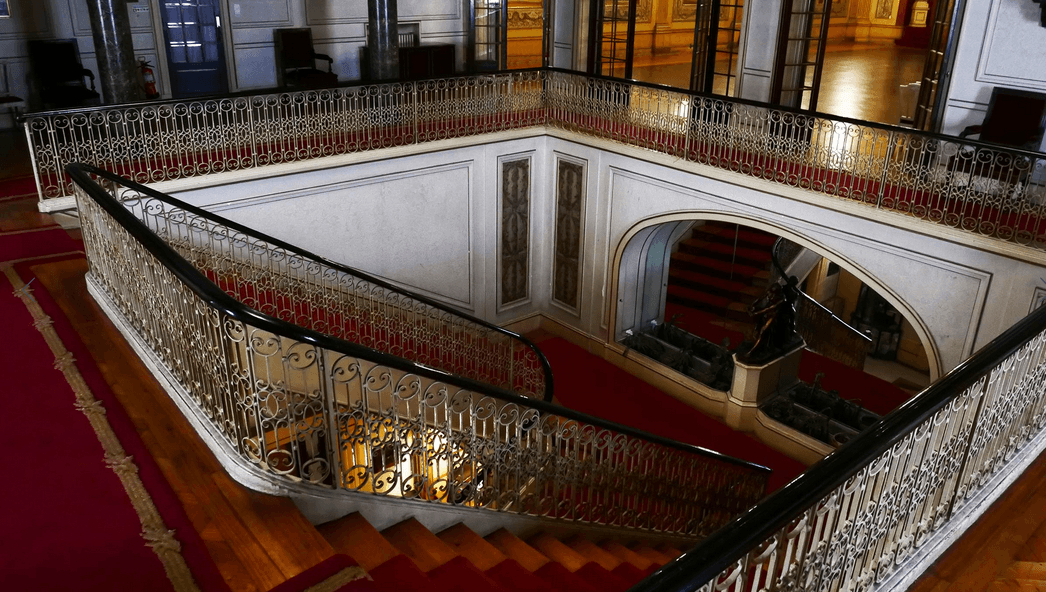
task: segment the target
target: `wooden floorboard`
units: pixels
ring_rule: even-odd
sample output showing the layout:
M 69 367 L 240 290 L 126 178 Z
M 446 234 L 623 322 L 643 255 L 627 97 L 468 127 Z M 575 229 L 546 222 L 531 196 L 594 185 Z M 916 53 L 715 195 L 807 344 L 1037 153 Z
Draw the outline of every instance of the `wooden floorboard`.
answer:
M 1014 564 L 1038 554 L 1043 545 L 1039 537 L 1046 535 L 1046 454 L 1042 454 L 1024 473 L 988 510 L 909 590 L 913 592 L 945 592 L 1016 589 L 1011 575 Z
M 229 585 L 235 591 L 264 592 L 333 555 L 332 547 L 301 514 L 289 499 L 265 495 L 244 488 L 228 476 L 186 419 L 87 293 L 84 280 L 87 264 L 83 258 L 35 266 L 31 269 L 39 281 L 55 299 L 92 355 L 104 378 L 131 419 L 150 453 L 171 485 Z

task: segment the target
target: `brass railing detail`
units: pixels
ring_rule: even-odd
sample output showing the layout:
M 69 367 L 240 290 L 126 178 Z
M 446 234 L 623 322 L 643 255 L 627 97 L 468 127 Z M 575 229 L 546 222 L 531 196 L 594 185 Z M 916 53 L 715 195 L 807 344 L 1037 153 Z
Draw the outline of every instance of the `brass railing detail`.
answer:
M 766 104 L 694 94 L 674 89 L 550 69 L 541 69 L 444 79 L 212 99 L 165 101 L 26 115 L 24 125 L 35 164 L 41 200 L 72 195 L 72 185 L 62 169 L 71 162 L 86 162 L 143 183 L 157 182 L 522 128 L 548 126 L 648 149 L 775 183 L 910 215 L 918 219 L 1016 243 L 1046 249 L 1046 155 L 823 114 L 799 112 Z
M 520 350 L 506 351 L 480 328 L 432 314 L 402 294 L 396 296 L 348 274 L 144 187 L 94 169 L 85 170 L 105 180 L 105 190 L 74 165 L 79 208 L 92 285 L 97 285 L 127 328 L 142 341 L 192 411 L 238 459 L 273 478 L 330 490 L 407 498 L 445 504 L 693 537 L 709 534 L 765 495 L 768 469 L 611 424 L 487 384 L 518 384 L 485 366 L 521 361 Z M 438 342 L 430 346 L 463 352 L 435 354 L 433 360 L 468 359 L 478 365 L 440 371 L 353 342 L 393 349 L 409 340 Z

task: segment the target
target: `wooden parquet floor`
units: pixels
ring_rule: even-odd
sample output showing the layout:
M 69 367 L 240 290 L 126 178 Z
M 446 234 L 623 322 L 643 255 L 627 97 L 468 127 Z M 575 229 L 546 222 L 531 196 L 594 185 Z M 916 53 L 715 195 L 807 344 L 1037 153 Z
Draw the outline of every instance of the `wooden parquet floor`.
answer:
M 93 356 L 103 376 L 135 425 L 144 442 L 178 496 L 188 516 L 204 541 L 210 554 L 232 590 L 244 592 L 269 590 L 333 555 L 334 549 L 301 514 L 288 498 L 270 496 L 248 490 L 230 478 L 173 402 L 86 291 L 84 276 L 87 270 L 86 259 L 74 259 L 32 267 L 34 275 L 54 297 Z
M 1046 591 L 1046 454 L 1042 454 L 1025 473 L 908 591 L 913 592 L 974 592 Z

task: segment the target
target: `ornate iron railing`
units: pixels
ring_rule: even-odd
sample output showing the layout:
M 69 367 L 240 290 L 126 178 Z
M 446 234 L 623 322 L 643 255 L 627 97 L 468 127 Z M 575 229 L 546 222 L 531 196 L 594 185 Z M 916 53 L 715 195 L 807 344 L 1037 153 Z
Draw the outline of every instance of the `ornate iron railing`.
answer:
M 92 167 L 71 165 L 67 171 L 75 183 L 91 280 L 181 393 L 183 401 L 234 456 L 272 478 L 334 490 L 409 498 L 445 504 L 688 536 L 706 535 L 759 500 L 765 493 L 769 469 L 596 419 L 466 377 L 419 364 L 350 341 L 361 334 L 353 324 L 374 321 L 350 310 L 359 305 L 395 323 L 414 319 L 444 327 L 444 315 L 427 313 L 416 296 L 387 297 L 387 289 L 344 269 L 137 184 Z M 478 341 L 491 338 L 476 322 L 453 322 L 442 337 L 456 344 L 455 332 L 467 333 Z M 316 317 L 325 306 L 336 311 Z
M 641 147 L 780 184 L 865 204 L 1006 241 L 1046 248 L 1046 154 L 748 101 L 695 94 L 666 87 L 550 69 L 539 69 L 477 76 L 282 93 L 142 103 L 26 115 L 24 124 L 36 169 L 41 200 L 71 194 L 73 186 L 62 170 L 70 162 L 90 163 L 141 182 L 155 182 L 527 127 L 547 126 Z
M 830 591 L 871 590 L 909 574 L 912 562 L 950 523 L 968 524 L 967 512 L 985 491 L 1014 468 L 1009 466 L 1023 449 L 1041 445 L 1046 427 L 1046 308 L 1041 308 L 988 344 L 963 364 L 741 517 L 634 588 L 632 592 L 801 590 Z

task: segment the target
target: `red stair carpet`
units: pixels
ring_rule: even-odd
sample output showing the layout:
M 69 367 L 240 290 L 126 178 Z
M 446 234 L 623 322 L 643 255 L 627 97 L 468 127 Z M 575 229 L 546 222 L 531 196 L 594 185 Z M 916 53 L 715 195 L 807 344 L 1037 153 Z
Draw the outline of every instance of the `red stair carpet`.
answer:
M 751 437 L 733 430 L 722 423 L 681 402 L 604 360 L 560 338 L 553 338 L 537 343 L 552 365 L 557 401 L 566 407 L 668 438 L 708 448 L 715 451 L 769 467 L 773 470 L 769 484 L 769 492 L 779 489 L 805 470 L 805 466 Z

